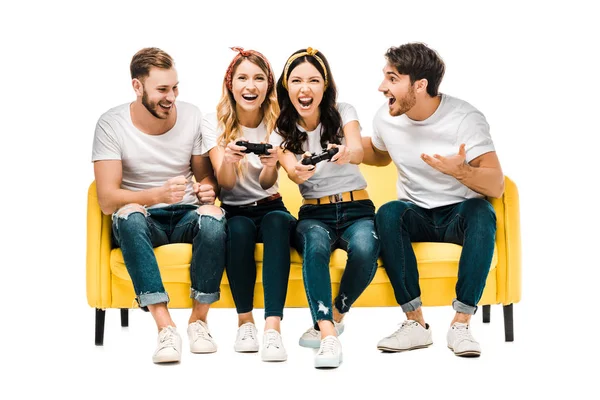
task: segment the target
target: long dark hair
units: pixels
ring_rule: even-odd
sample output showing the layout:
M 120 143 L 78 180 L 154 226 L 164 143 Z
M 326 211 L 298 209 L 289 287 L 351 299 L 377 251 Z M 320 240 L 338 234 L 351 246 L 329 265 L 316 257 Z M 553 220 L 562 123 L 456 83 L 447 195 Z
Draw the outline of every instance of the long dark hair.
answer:
M 303 154 L 302 143 L 307 140 L 307 133 L 298 129 L 297 124 L 300 117 L 289 97 L 289 93 L 286 87 L 289 76 L 292 70 L 302 63 L 307 62 L 313 65 L 319 72 L 327 84 L 319 107 L 322 130 L 320 141 L 322 148 L 326 148 L 328 143 L 340 144 L 343 137 L 341 116 L 336 106 L 337 90 L 329 65 L 324 55 L 317 50 L 312 56 L 307 51 L 311 48 L 298 50 L 287 59 L 292 59 L 297 53 L 307 53 L 294 59 L 290 64 L 288 68 L 284 68 L 276 87 L 280 113 L 276 123 L 278 133 L 284 138 L 281 147 L 296 154 Z M 322 66 L 316 56 L 323 62 Z

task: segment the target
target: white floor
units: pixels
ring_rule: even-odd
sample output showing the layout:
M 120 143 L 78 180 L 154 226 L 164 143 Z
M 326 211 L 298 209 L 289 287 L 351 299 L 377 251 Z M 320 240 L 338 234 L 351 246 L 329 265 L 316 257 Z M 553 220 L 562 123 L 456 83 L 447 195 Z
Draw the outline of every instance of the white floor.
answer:
M 445 345 L 446 330 L 453 313 L 450 307 L 426 308 L 425 315 L 433 330 L 434 344 L 430 348 L 395 354 L 381 353 L 376 349 L 377 341 L 395 330 L 402 318 L 399 308 L 355 308 L 347 315 L 345 332 L 341 337 L 345 362 L 336 370 L 316 370 L 313 366 L 314 350 L 298 347 L 298 336 L 311 324 L 308 309 L 286 309 L 282 327 L 284 343 L 288 352 L 288 361 L 283 363 L 264 363 L 258 354 L 237 354 L 233 350 L 237 318 L 233 309 L 212 309 L 209 315 L 209 324 L 220 348 L 216 354 L 198 355 L 188 353 L 186 329 L 189 310 L 171 310 L 185 343 L 182 362 L 174 365 L 155 365 L 150 361 L 157 337 L 151 316 L 137 309 L 130 311 L 129 328 L 121 328 L 118 310 L 107 310 L 104 346 L 94 346 L 94 312 L 92 308 L 61 311 L 57 326 L 34 326 L 24 334 L 34 340 L 27 340 L 25 355 L 14 363 L 14 367 L 23 369 L 15 374 L 9 359 L 4 362 L 13 374 L 7 383 L 19 389 L 19 394 L 1 398 L 30 398 L 55 394 L 63 398 L 107 399 L 182 398 L 206 399 L 226 396 L 245 399 L 304 398 L 319 396 L 326 398 L 365 398 L 400 399 L 416 396 L 420 398 L 455 398 L 463 394 L 468 398 L 499 399 L 520 398 L 523 393 L 558 396 L 582 394 L 584 398 L 599 398 L 590 395 L 590 380 L 581 374 L 582 367 L 567 362 L 569 352 L 586 350 L 567 346 L 556 337 L 566 326 L 556 327 L 556 332 L 540 331 L 534 326 L 548 315 L 517 304 L 515 308 L 515 342 L 504 342 L 502 306 L 492 306 L 491 324 L 482 324 L 480 311 L 471 323 L 476 337 L 482 345 L 483 353 L 477 360 L 455 357 Z M 263 327 L 262 308 L 254 312 L 259 330 Z M 598 361 L 594 357 L 585 375 L 590 376 Z M 8 344 L 16 350 L 25 337 Z

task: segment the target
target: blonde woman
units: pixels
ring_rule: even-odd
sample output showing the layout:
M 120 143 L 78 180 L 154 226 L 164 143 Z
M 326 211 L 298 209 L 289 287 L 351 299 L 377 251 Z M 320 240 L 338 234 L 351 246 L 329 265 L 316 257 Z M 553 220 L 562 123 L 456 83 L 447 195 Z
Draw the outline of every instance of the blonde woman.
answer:
M 290 239 L 295 230 L 296 220 L 287 210 L 278 191 L 278 156 L 275 148 L 268 149 L 269 134 L 274 128 L 279 111 L 275 93 L 273 72 L 267 59 L 257 51 L 232 48 L 237 53 L 228 67 L 223 82 L 223 92 L 215 114 L 207 115 L 203 122 L 203 150 L 208 153 L 221 188 L 220 195 L 222 206 L 226 213 L 228 229 L 226 271 L 238 314 L 238 331 L 234 347 L 236 352 L 257 352 L 260 348 L 252 312 L 256 270 L 254 255 L 255 243 L 264 243 L 263 276 L 265 307 L 265 329 L 261 354 L 262 361 L 286 361 L 287 355 L 282 341 L 280 327 L 287 290 L 290 265 Z M 249 142 L 239 146 L 238 142 Z

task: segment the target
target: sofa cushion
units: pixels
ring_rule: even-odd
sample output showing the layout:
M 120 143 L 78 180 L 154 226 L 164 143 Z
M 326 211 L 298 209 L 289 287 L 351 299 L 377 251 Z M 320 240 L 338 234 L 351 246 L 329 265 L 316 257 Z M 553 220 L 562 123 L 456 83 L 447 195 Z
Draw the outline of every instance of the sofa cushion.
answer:
M 447 243 L 414 243 L 413 246 L 419 267 L 419 275 L 421 279 L 457 277 L 459 260 L 462 247 L 458 245 Z M 189 268 L 192 252 L 192 244 L 170 244 L 155 248 L 155 252 L 164 283 L 190 283 Z M 337 249 L 332 254 L 330 264 L 332 282 L 339 282 L 345 266 L 347 255 L 345 251 Z M 111 271 L 117 277 L 123 280 L 130 280 L 120 249 L 113 249 L 110 258 Z M 302 273 L 301 269 L 302 259 L 296 250 L 292 248 L 291 259 L 290 280 L 302 280 Z M 258 269 L 262 267 L 263 244 L 257 244 L 255 251 L 255 258 Z M 374 276 L 373 283 L 389 282 L 388 278 L 381 267 Z M 490 270 L 494 269 L 497 264 L 497 250 L 495 246 L 494 254 Z M 223 284 L 229 284 L 225 273 L 223 279 Z M 257 281 L 262 282 L 262 275 L 257 273 Z M 378 259 L 378 266 L 382 267 L 381 259 Z

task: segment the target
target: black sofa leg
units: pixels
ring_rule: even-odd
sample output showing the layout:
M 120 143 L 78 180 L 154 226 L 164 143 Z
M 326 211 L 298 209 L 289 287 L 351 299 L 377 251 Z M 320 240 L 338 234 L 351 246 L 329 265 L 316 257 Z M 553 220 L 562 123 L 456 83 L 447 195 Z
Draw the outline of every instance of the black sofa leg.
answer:
M 514 341 L 513 315 L 513 304 L 503 306 L 504 319 L 505 335 L 505 341 L 510 342 Z
M 128 309 L 124 308 L 122 308 L 121 310 L 120 308 L 121 323 L 121 327 L 128 327 Z
M 95 345 L 99 346 L 103 345 L 104 334 L 105 318 L 105 310 L 100 309 L 96 308 L 95 313 Z
M 489 323 L 490 321 L 490 316 L 491 306 L 489 305 L 485 305 L 483 306 L 482 307 L 483 319 L 483 323 Z

